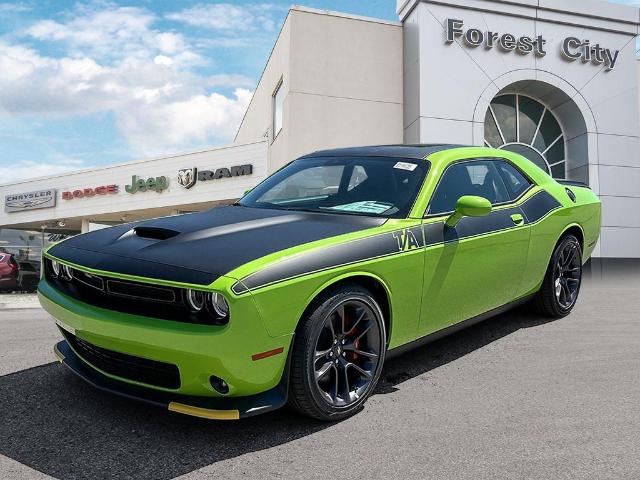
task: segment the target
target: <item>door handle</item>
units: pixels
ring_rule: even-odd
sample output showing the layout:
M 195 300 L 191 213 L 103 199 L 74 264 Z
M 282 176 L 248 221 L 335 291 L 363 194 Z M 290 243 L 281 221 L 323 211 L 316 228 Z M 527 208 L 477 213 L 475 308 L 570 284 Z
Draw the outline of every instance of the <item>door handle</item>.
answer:
M 519 214 L 514 214 L 510 216 L 514 224 L 519 226 L 524 224 L 524 219 L 523 215 Z

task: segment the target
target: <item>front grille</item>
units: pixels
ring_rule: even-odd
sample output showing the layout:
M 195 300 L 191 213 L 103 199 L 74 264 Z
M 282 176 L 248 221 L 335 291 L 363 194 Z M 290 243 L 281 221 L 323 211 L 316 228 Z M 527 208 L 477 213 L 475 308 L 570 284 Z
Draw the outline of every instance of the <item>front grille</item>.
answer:
M 180 385 L 180 377 L 178 367 L 172 364 L 142 358 L 112 351 L 92 344 L 62 329 L 64 337 L 77 354 L 89 364 L 104 372 L 121 378 L 168 389 L 178 389 Z
M 51 262 L 47 259 L 45 263 L 45 276 L 48 282 L 58 290 L 68 296 L 97 307 L 124 313 L 171 321 L 208 325 L 220 325 L 226 323 L 228 319 L 218 319 L 209 314 L 208 310 L 204 309 L 200 312 L 193 312 L 185 302 L 184 294 L 185 290 L 179 288 L 118 279 L 100 275 L 94 275 L 72 267 L 73 278 L 69 280 L 55 277 L 52 273 Z
M 133 283 L 110 279 L 107 279 L 107 292 L 114 295 L 140 299 L 143 300 L 163 302 L 172 303 L 176 301 L 176 295 L 173 289 Z

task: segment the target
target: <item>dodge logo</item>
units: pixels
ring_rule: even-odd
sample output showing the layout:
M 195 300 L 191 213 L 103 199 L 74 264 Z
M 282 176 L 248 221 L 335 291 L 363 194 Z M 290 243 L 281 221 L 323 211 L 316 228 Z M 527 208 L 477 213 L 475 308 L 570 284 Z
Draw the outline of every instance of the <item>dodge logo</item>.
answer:
M 188 189 L 195 185 L 197 178 L 197 168 L 192 168 L 182 169 L 178 170 L 178 183 L 185 188 Z

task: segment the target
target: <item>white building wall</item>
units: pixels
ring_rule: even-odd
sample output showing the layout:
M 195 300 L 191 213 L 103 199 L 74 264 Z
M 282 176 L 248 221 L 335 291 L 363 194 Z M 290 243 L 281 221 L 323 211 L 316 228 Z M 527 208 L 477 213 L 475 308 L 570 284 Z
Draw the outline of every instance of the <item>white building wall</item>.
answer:
M 274 170 L 301 155 L 320 149 L 386 143 L 402 143 L 403 86 L 402 81 L 402 26 L 398 23 L 350 16 L 333 12 L 294 7 L 290 12 L 237 135 L 236 141 L 250 141 L 270 130 L 272 115 L 272 94 L 281 77 L 285 91 L 283 129 L 270 146 L 270 169 Z
M 640 257 L 640 212 L 637 208 L 640 197 L 640 137 L 637 60 L 635 39 L 640 21 L 640 10 L 634 7 L 591 0 L 437 0 L 400 0 L 397 5 L 405 26 L 404 62 L 405 66 L 404 142 L 445 142 L 482 145 L 484 141 L 484 118 L 490 101 L 499 93 L 506 91 L 535 92 L 535 96 L 556 113 L 565 131 L 569 153 L 570 178 L 587 181 L 602 199 L 604 212 L 602 238 L 596 254 L 606 257 Z M 502 51 L 498 48 L 470 47 L 459 38 L 452 44 L 445 43 L 445 25 L 448 18 L 463 20 L 465 27 L 520 36 L 545 36 L 547 54 L 543 57 Z M 577 61 L 571 62 L 561 55 L 562 41 L 570 35 L 620 52 L 615 69 L 608 71 L 602 66 Z M 585 122 L 577 122 L 577 110 Z

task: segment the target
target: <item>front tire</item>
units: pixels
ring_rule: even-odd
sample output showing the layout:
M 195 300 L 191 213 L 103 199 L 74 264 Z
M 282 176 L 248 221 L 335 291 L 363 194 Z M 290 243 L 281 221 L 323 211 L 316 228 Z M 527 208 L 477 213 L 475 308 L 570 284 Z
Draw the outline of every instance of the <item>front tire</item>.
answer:
M 573 309 L 577 301 L 580 290 L 582 277 L 582 249 L 580 243 L 574 235 L 565 235 L 556 247 L 551 258 L 542 286 L 534 301 L 539 312 L 548 317 L 555 318 L 561 318 L 567 316 Z
M 305 415 L 324 421 L 334 421 L 346 418 L 356 413 L 372 393 L 380 376 L 386 352 L 386 335 L 383 314 L 373 295 L 363 287 L 354 284 L 341 286 L 322 295 L 311 308 L 296 334 L 292 355 L 289 402 L 292 407 Z

